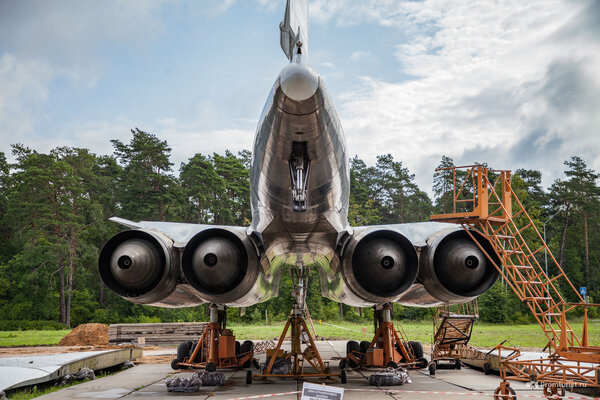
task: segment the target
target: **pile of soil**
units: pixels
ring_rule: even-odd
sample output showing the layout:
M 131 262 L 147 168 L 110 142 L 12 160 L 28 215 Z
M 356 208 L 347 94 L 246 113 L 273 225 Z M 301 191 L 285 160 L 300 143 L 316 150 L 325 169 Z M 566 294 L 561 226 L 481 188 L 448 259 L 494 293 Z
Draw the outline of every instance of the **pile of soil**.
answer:
M 109 326 L 105 324 L 96 323 L 80 324 L 68 334 L 59 342 L 58 346 L 86 346 L 84 345 L 97 346 L 108 345 L 109 339 Z

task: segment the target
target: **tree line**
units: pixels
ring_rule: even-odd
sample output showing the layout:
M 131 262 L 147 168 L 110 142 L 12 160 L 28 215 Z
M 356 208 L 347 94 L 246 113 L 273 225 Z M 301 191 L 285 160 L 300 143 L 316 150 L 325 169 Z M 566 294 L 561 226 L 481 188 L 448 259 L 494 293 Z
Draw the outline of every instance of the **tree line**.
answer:
M 249 177 L 251 153 L 247 151 L 195 155 L 176 169 L 170 160 L 171 150 L 166 141 L 136 128 L 127 144 L 113 139 L 113 155 L 96 155 L 83 148 L 58 147 L 45 154 L 19 144 L 12 146 L 12 163 L 0 153 L 0 300 L 0 328 L 26 326 L 27 321 L 54 321 L 69 326 L 91 321 L 98 322 L 200 321 L 206 318 L 205 307 L 181 309 L 162 309 L 129 303 L 104 288 L 97 270 L 97 258 L 102 245 L 122 228 L 106 219 L 114 215 L 133 220 L 150 220 L 246 226 L 250 224 Z M 545 224 L 547 239 L 551 249 L 576 287 L 586 286 L 592 300 L 600 297 L 598 284 L 600 268 L 600 191 L 598 175 L 578 156 L 565 161 L 565 178 L 556 180 L 548 189 L 542 187 L 541 172 L 533 170 L 517 170 L 513 175 L 513 186 L 540 230 Z M 443 171 L 433 176 L 433 199 L 415 183 L 413 174 L 390 154 L 379 155 L 375 164 L 370 166 L 358 157 L 351 158 L 351 191 L 349 219 L 353 225 L 387 224 L 426 221 L 432 213 L 447 213 L 451 208 L 452 177 Z M 494 288 L 482 296 L 480 306 L 482 319 L 496 322 L 527 320 L 528 313 L 499 281 Z M 231 319 L 249 322 L 263 320 L 266 314 L 271 321 L 285 319 L 292 305 L 290 279 L 284 271 L 279 297 L 243 310 L 231 309 L 227 312 Z M 363 320 L 371 318 L 371 309 L 358 310 L 324 299 L 320 294 L 317 272 L 313 269 L 309 287 L 308 304 L 313 318 Z M 395 306 L 395 318 L 425 318 L 432 312 L 425 309 Z M 438 166 L 451 167 L 455 163 L 445 155 Z

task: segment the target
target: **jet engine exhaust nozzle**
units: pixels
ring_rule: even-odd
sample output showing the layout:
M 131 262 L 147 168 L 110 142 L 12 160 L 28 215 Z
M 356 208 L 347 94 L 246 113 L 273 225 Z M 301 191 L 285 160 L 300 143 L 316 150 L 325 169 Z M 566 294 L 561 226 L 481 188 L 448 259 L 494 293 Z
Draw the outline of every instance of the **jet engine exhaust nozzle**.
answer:
M 191 239 L 185 247 L 182 258 L 182 270 L 187 281 L 194 289 L 200 297 L 208 301 L 223 304 L 232 303 L 238 300 L 253 288 L 258 274 L 258 262 L 255 255 L 247 248 L 239 237 L 232 233 L 223 229 L 216 228 L 202 231 Z
M 102 249 L 99 259 L 99 273 L 106 286 L 119 295 L 131 301 L 142 304 L 149 304 L 166 298 L 175 288 L 177 277 L 177 270 L 173 264 L 172 245 L 168 239 L 160 235 L 141 230 L 132 230 L 119 233 L 110 239 Z
M 343 263 L 344 275 L 349 286 L 364 300 L 378 303 L 392 301 L 398 297 L 412 285 L 418 273 L 418 260 L 416 250 L 409 240 L 400 234 L 395 232 L 382 230 L 373 232 L 358 240 L 355 246 L 349 248 Z

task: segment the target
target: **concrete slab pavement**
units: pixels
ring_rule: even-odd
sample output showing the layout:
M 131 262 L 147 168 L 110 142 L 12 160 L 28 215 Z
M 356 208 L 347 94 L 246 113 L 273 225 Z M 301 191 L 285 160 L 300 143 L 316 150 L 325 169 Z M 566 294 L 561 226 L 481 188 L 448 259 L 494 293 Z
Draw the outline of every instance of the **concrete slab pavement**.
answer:
M 303 383 L 288 379 L 273 379 L 266 383 L 256 379 L 252 385 L 245 384 L 246 371 L 223 371 L 226 377 L 226 384 L 222 387 L 203 387 L 196 393 L 173 393 L 167 392 L 165 381 L 173 377 L 189 378 L 193 373 L 188 371 L 173 371 L 168 364 L 143 364 L 117 374 L 67 388 L 39 398 L 44 400 L 69 399 L 169 399 L 193 396 L 198 399 L 225 400 L 244 398 L 250 396 L 269 395 L 293 392 L 275 397 L 284 400 L 299 399 Z M 344 400 L 387 399 L 405 400 L 428 399 L 461 400 L 468 398 L 491 399 L 493 392 L 500 383 L 499 377 L 494 375 L 485 375 L 480 371 L 464 367 L 460 370 L 438 370 L 435 376 L 429 376 L 427 370 L 410 370 L 411 384 L 400 386 L 376 387 L 368 385 L 368 378 L 375 370 L 348 371 L 348 380 L 345 385 L 333 380 L 330 384 L 345 389 Z M 325 341 L 316 343 L 324 359 L 328 360 L 334 372 L 340 371 L 337 367 L 338 361 L 332 358 L 341 356 L 345 351 L 345 342 Z M 534 389 L 524 384 L 510 383 L 520 396 L 533 396 L 544 398 L 541 388 Z M 263 353 L 258 358 L 263 363 L 265 357 Z M 587 398 L 581 395 L 567 394 L 574 397 Z M 319 383 L 314 379 L 309 382 Z

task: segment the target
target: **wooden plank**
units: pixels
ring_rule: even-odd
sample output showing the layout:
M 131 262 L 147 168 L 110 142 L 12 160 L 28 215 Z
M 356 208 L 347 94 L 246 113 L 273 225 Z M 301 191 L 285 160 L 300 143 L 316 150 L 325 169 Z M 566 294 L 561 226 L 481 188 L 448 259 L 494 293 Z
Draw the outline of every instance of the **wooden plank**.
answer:
M 141 323 L 139 324 L 114 324 L 109 327 L 109 344 L 131 343 L 129 342 L 138 343 L 141 337 L 147 345 L 174 345 L 182 342 L 198 340 L 208 323 Z

